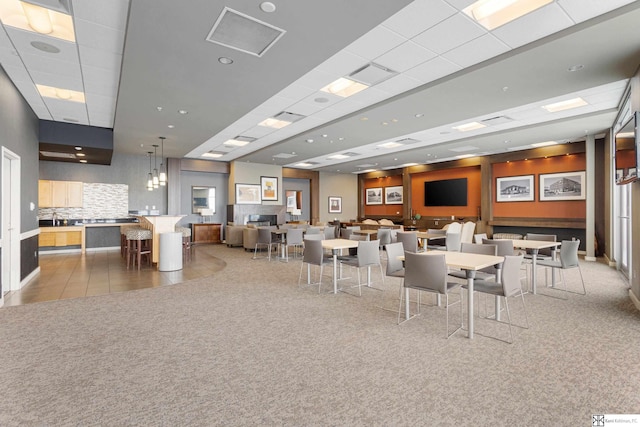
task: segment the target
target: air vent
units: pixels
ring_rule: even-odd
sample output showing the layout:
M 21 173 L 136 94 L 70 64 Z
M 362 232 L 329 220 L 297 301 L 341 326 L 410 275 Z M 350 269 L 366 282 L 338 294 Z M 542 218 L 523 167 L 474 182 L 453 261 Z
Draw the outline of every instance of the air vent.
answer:
M 283 111 L 272 117 L 278 120 L 284 121 L 292 123 L 300 120 L 306 117 L 302 115 L 294 113 Z
M 250 142 L 256 141 L 254 140 L 258 139 L 254 137 L 244 136 L 239 135 L 232 139 L 239 141 Z
M 498 116 L 490 118 L 482 120 L 480 122 L 488 126 L 493 126 L 505 123 L 508 123 L 513 121 L 514 120 L 506 116 Z
M 212 29 L 206 38 L 207 41 L 246 53 L 260 57 L 270 48 L 271 48 L 286 31 L 229 8 L 225 7 L 213 26 Z
M 49 151 L 40 151 L 40 154 L 45 157 L 58 158 L 75 159 L 76 155 L 72 153 L 53 152 Z
M 346 155 L 344 156 L 352 157 L 360 155 L 359 153 L 351 152 L 346 152 L 342 154 Z
M 398 73 L 375 63 L 370 63 L 350 74 L 348 78 L 370 86 L 377 84 L 397 74 Z
M 419 140 L 411 138 L 407 138 L 396 141 L 397 142 L 403 144 L 411 144 L 415 143 L 420 142 Z
M 281 153 L 271 156 L 274 158 L 279 158 L 286 159 L 294 157 L 298 156 L 297 155 L 289 153 Z

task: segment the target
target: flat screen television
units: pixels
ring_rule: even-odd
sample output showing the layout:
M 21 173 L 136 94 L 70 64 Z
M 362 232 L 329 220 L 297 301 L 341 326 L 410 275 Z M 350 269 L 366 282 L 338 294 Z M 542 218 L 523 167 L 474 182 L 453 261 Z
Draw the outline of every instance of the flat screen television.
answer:
M 432 181 L 428 181 L 424 182 L 424 194 L 425 206 L 467 206 L 467 178 L 459 178 L 457 179 L 452 179 Z
M 640 112 L 635 112 L 630 118 L 620 129 L 615 136 L 615 158 L 616 184 L 621 185 L 629 183 L 638 179 L 638 175 L 637 168 L 639 163 L 638 156 L 640 153 L 639 146 L 638 123 L 640 119 Z

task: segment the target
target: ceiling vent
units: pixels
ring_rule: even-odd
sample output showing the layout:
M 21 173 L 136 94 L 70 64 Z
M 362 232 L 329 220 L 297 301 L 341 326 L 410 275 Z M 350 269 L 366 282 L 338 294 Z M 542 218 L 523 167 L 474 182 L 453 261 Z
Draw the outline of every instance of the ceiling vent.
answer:
M 279 40 L 286 31 L 229 8 L 225 7 L 213 26 L 210 32 L 206 38 L 207 41 L 246 53 L 260 57 Z
M 349 157 L 353 157 L 361 155 L 359 153 L 351 152 L 346 152 L 342 154 Z
M 252 137 L 239 135 L 233 138 L 233 139 L 238 141 L 249 142 L 253 142 L 258 138 Z
M 471 146 L 459 146 L 461 147 L 449 148 L 449 151 L 458 152 L 469 152 L 474 151 L 479 149 L 479 147 Z
M 506 116 L 498 116 L 490 118 L 483 120 L 480 122 L 488 126 L 493 126 L 501 124 L 508 123 L 513 121 L 514 120 Z
M 306 117 L 302 115 L 294 113 L 283 111 L 272 117 L 278 120 L 284 121 L 292 123 L 300 120 Z
M 44 8 L 54 10 L 66 14 L 71 15 L 70 0 L 22 0 L 22 1 L 36 5 Z
M 398 73 L 375 63 L 370 63 L 350 74 L 348 78 L 370 86 L 377 84 L 397 74 Z
M 47 151 L 40 151 L 40 154 L 45 157 L 55 158 L 76 159 L 76 155 L 72 153 L 55 152 Z
M 407 138 L 399 140 L 395 141 L 398 143 L 405 144 L 411 144 L 415 143 L 420 142 L 419 140 L 412 138 Z
M 294 157 L 298 156 L 297 155 L 289 153 L 281 153 L 271 156 L 274 158 L 279 158 L 286 159 Z

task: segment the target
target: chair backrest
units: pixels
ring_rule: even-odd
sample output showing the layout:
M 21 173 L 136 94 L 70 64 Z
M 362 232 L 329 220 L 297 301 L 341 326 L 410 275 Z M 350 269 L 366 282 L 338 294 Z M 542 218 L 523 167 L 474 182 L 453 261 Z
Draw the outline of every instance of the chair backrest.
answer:
M 450 233 L 461 233 L 462 229 L 462 225 L 460 223 L 456 222 L 451 222 L 453 223 L 448 224 L 448 226 L 446 229 L 447 234 Z
M 324 239 L 324 235 L 319 233 L 311 234 L 308 233 L 304 235 L 304 241 L 311 240 L 316 240 L 320 241 Z
M 445 242 L 445 246 L 447 251 L 453 251 L 457 252 L 460 251 L 461 238 L 461 234 L 459 233 L 447 233 Z
M 447 268 L 444 254 L 423 255 L 405 251 L 405 275 L 404 286 L 417 289 L 421 289 L 438 292 L 442 294 L 446 294 L 447 284 Z
M 485 244 L 496 245 L 497 249 L 497 256 L 513 256 L 514 252 L 513 240 L 486 239 L 482 239 L 482 243 Z
M 446 229 L 428 229 L 427 232 L 428 234 L 439 235 L 445 236 L 447 232 Z
M 461 242 L 466 243 L 472 243 L 473 241 L 473 237 L 476 225 L 474 222 L 468 221 L 462 225 L 461 238 Z
M 520 270 L 523 257 L 523 255 L 516 256 L 515 255 L 505 256 L 502 268 L 501 280 L 504 294 L 505 297 L 509 297 L 517 294 L 522 291 Z
M 391 275 L 395 272 L 400 271 L 404 269 L 402 261 L 398 258 L 403 255 L 404 251 L 402 243 L 398 242 L 394 243 L 390 243 L 385 245 L 385 249 L 387 253 L 387 259 L 386 274 Z
M 350 228 L 347 227 L 340 230 L 341 236 L 342 238 L 347 239 L 353 234 L 354 230 Z
M 279 227 L 277 228 L 282 229 L 289 229 L 296 228 L 296 226 L 292 224 L 281 224 L 277 226 Z
M 482 240 L 484 239 L 488 239 L 488 237 L 486 233 L 481 233 L 477 234 L 474 234 L 474 243 L 477 244 L 482 244 Z
M 303 243 L 303 229 L 300 229 L 292 228 L 287 230 L 286 241 L 288 245 L 298 245 Z
M 360 267 L 376 265 L 380 265 L 379 240 L 367 240 L 365 241 L 359 241 L 357 250 L 357 254 L 358 266 Z
M 391 229 L 390 232 L 390 238 L 392 243 L 394 243 L 398 241 L 397 238 L 397 233 L 402 230 L 395 229 Z
M 384 246 L 391 243 L 391 229 L 381 229 L 383 228 L 379 229 L 377 233 L 378 239 L 380 242 L 380 246 Z
M 326 226 L 324 229 L 325 240 L 326 239 L 335 239 L 336 237 L 336 227 L 334 226 Z
M 560 251 L 560 259 L 562 268 L 571 268 L 579 266 L 578 249 L 580 244 L 580 240 L 563 240 Z
M 546 234 L 526 233 L 526 239 L 529 240 L 545 241 L 556 242 L 557 237 L 556 235 Z M 538 254 L 547 256 L 551 256 L 554 248 L 543 248 L 538 251 Z M 528 254 L 532 254 L 532 252 L 529 248 L 527 251 Z
M 307 232 L 306 233 L 307 235 L 318 234 L 322 234 L 322 229 L 319 227 L 318 227 L 311 226 L 307 228 Z
M 461 245 L 461 252 L 467 253 L 471 253 L 489 255 L 497 255 L 497 246 L 490 244 L 482 244 L 466 243 L 462 242 Z
M 323 254 L 322 242 L 321 240 L 309 239 L 305 239 L 305 247 L 303 257 L 303 263 L 307 263 L 315 265 L 321 265 L 323 260 L 324 252 Z
M 402 243 L 405 251 L 416 253 L 418 252 L 418 248 L 417 233 L 415 232 L 397 232 L 397 241 Z
M 261 227 L 259 228 L 258 229 L 258 234 L 257 243 L 264 244 L 270 244 L 271 242 L 271 229 L 267 227 Z
M 362 241 L 367 241 L 368 239 L 368 235 L 351 234 L 349 238 L 349 240 Z M 356 256 L 358 252 L 358 248 L 349 248 L 349 255 L 352 256 Z

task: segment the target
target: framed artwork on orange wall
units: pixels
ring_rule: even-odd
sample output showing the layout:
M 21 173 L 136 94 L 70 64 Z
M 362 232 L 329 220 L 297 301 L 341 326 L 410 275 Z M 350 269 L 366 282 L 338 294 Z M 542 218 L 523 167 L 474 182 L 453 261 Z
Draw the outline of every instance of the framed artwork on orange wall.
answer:
M 501 177 L 496 179 L 496 202 L 534 201 L 535 196 L 534 183 L 534 175 L 522 175 L 524 176 Z
M 377 187 L 375 188 L 369 188 L 365 189 L 365 201 L 366 205 L 379 205 L 383 204 L 382 193 L 382 187 Z
M 585 187 L 585 171 L 577 171 L 573 172 L 569 172 L 549 174 L 539 174 L 539 201 L 555 201 L 582 200 L 586 200 Z

